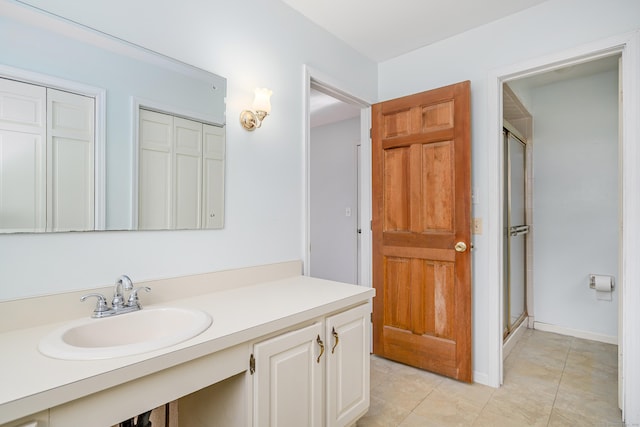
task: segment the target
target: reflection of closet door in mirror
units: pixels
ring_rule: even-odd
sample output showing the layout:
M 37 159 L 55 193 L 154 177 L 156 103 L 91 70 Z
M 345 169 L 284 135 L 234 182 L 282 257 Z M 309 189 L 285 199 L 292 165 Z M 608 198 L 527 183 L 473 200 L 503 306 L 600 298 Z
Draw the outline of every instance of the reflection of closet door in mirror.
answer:
M 93 98 L 28 83 L 0 78 L 0 229 L 4 232 L 64 231 L 94 230 L 94 186 L 95 102 Z
M 46 221 L 46 88 L 6 79 L 0 79 L 0 228 L 2 232 L 22 232 L 45 231 Z
M 202 227 L 208 229 L 215 229 L 222 228 L 224 224 L 224 178 L 225 156 L 225 130 L 221 127 L 203 124 L 204 143 L 203 164 L 203 193 L 204 195 L 202 216 L 203 220 Z
M 172 205 L 172 180 L 173 118 L 168 115 L 140 109 L 139 137 L 138 220 L 138 229 L 145 230 L 170 229 L 172 225 L 173 214 Z
M 163 113 L 140 109 L 139 137 L 138 204 L 138 229 L 181 229 L 222 228 L 224 223 L 224 187 L 225 133 L 223 128 Z
M 202 123 L 197 122 L 177 117 L 173 117 L 174 141 L 175 198 L 174 209 L 175 229 L 196 229 L 201 228 L 202 178 Z
M 47 89 L 47 231 L 86 231 L 94 229 L 94 129 L 95 103 L 93 98 L 52 89 Z

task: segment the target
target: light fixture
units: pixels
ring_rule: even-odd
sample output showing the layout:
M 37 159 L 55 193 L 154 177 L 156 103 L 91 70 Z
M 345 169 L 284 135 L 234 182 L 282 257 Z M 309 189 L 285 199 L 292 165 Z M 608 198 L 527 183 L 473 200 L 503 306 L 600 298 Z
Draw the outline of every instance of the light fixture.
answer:
M 266 116 L 270 113 L 271 109 L 270 98 L 272 94 L 272 91 L 266 88 L 255 88 L 255 95 L 252 110 L 243 110 L 240 115 L 240 122 L 244 129 L 251 131 L 257 128 L 261 127 L 262 122 Z

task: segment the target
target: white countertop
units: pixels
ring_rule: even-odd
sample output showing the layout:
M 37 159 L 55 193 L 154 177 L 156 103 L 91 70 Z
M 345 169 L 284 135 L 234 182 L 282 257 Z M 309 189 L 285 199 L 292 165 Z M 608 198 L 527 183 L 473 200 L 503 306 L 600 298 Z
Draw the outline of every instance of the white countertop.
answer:
M 86 361 L 70 361 L 53 359 L 43 355 L 37 349 L 39 341 L 52 330 L 67 322 L 61 322 L 25 329 L 21 329 L 0 334 L 0 423 L 16 419 L 149 374 L 240 344 L 252 341 L 269 334 L 306 321 L 368 301 L 375 294 L 374 289 L 301 276 L 227 290 L 174 301 L 170 304 L 152 305 L 147 307 L 169 306 L 193 308 L 208 312 L 213 319 L 212 325 L 198 336 L 173 346 L 147 353 L 104 360 Z

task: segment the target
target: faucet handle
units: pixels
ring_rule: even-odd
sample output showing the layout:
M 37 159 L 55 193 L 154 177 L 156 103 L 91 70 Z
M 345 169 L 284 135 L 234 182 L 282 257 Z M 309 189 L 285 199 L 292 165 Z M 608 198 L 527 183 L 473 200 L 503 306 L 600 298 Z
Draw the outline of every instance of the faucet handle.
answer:
M 102 294 L 96 293 L 91 293 L 85 295 L 80 298 L 80 301 L 83 302 L 90 297 L 96 297 L 97 301 L 96 306 L 93 313 L 93 317 L 101 317 L 105 312 L 109 311 L 109 308 L 106 299 Z
M 138 293 L 141 290 L 145 290 L 146 292 L 150 292 L 151 288 L 146 286 L 142 286 L 135 289 L 130 293 L 128 300 L 127 306 L 132 307 L 136 306 L 134 307 L 142 308 L 139 302 Z

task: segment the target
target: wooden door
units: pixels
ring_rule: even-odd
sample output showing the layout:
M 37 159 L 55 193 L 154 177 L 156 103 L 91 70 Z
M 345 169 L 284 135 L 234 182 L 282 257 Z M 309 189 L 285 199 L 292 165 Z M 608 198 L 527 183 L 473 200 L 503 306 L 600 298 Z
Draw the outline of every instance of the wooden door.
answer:
M 372 149 L 373 185 L 373 282 L 377 292 L 374 301 L 374 354 L 467 382 L 472 380 L 471 357 L 471 241 L 470 212 L 471 208 L 470 86 L 469 81 L 373 105 Z

